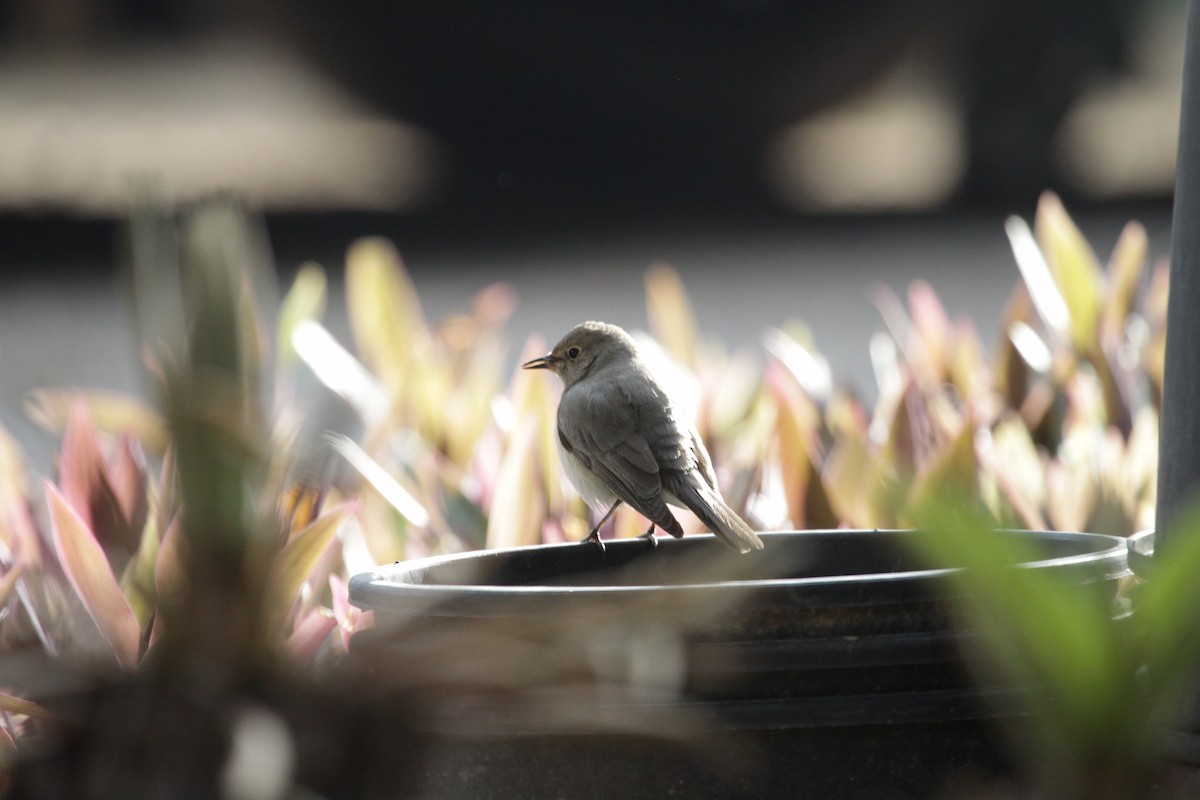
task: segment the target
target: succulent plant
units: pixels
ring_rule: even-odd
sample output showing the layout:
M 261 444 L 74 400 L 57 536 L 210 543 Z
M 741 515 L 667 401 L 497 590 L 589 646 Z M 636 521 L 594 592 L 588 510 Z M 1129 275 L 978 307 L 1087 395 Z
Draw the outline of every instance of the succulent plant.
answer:
M 179 646 L 222 652 L 205 631 L 234 636 L 239 659 L 289 656 L 304 663 L 333 660 L 371 619 L 348 604 L 346 578 L 369 565 L 434 553 L 580 539 L 590 527 L 586 507 L 562 476 L 555 449 L 556 385 L 541 374 L 503 371 L 510 362 L 504 327 L 517 299 L 503 284 L 483 288 L 467 310 L 431 325 L 396 248 L 379 238 L 357 242 L 348 250 L 344 274 L 353 348 L 337 341 L 321 323 L 328 283 L 320 266 L 304 265 L 278 303 L 266 246 L 235 202 L 225 199 L 172 215 L 144 202 L 131 219 L 131 252 L 140 331 L 160 402 L 84 390 L 46 390 L 30 397 L 30 414 L 63 436 L 55 477 L 46 481 L 30 471 L 13 439 L 0 428 L 0 641 L 6 651 L 89 658 L 133 671 L 152 654 Z M 930 498 L 951 488 L 1001 526 L 1131 533 L 1152 520 L 1167 288 L 1165 267 L 1149 265 L 1145 231 L 1134 222 L 1125 229 L 1104 269 L 1055 196 L 1040 200 L 1032 229 L 1018 218 L 1006 223 L 1021 276 L 1006 306 L 1000 339 L 991 357 L 970 321 L 951 318 L 930 286 L 916 282 L 905 301 L 884 293 L 876 298 L 888 330 L 871 341 L 879 395 L 873 409 L 835 384 L 804 325 L 793 321 L 764 333 L 762 360 L 703 338 L 678 273 L 661 264 L 647 271 L 648 346 L 676 374 L 709 447 L 726 498 L 763 528 L 889 527 L 914 525 Z M 12 681 L 0 682 L 0 759 L 46 716 Z M 616 535 L 637 535 L 645 526 L 635 513 L 624 508 L 615 518 Z M 535 333 L 521 347 L 521 360 L 544 353 L 547 343 Z

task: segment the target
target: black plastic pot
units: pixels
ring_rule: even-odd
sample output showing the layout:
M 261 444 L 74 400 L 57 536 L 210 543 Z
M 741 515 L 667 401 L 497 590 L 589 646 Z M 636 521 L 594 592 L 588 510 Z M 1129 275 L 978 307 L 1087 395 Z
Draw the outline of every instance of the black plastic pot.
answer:
M 952 625 L 954 597 L 948 570 L 922 570 L 904 540 L 920 534 L 900 531 L 815 531 L 766 534 L 763 553 L 734 557 L 709 535 L 664 541 L 655 549 L 640 540 L 610 542 L 606 554 L 581 543 L 470 553 L 395 564 L 351 580 L 351 600 L 376 612 L 377 629 L 359 643 L 391 654 L 401 666 L 432 652 L 428 640 L 479 642 L 436 652 L 488 663 L 487 642 L 496 647 L 495 676 L 508 691 L 470 692 L 440 705 L 427 721 L 436 754 L 424 771 L 425 789 L 435 797 L 775 797 L 876 798 L 932 797 L 957 785 L 1006 773 L 1009 765 L 993 729 L 997 717 L 1020 715 L 1023 687 L 978 681 L 968 667 L 974 635 Z M 1044 558 L 1026 567 L 1051 571 L 1070 582 L 1102 582 L 1115 592 L 1117 580 L 1128 572 L 1124 539 L 1091 534 L 1019 532 L 1033 538 Z M 435 672 L 461 669 L 454 663 L 429 667 Z M 526 682 L 505 672 L 529 672 Z

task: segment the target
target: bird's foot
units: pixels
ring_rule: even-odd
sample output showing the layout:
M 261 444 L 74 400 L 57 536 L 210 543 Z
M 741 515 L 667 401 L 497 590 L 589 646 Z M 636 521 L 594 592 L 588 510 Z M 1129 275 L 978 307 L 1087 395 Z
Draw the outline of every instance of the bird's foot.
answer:
M 655 525 L 652 524 L 647 530 L 646 532 L 638 537 L 647 541 L 648 541 L 652 549 L 658 547 L 658 541 L 655 535 Z
M 606 547 L 599 534 L 599 528 L 595 528 L 590 532 L 588 536 L 584 541 L 586 543 L 594 543 L 599 549 L 602 554 L 606 551 Z

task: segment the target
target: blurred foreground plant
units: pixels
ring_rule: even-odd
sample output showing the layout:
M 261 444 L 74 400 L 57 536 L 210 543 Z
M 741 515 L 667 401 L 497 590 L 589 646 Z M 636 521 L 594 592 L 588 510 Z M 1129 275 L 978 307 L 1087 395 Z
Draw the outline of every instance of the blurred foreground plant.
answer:
M 1194 510 L 1179 522 L 1178 546 L 1168 559 L 1158 559 L 1152 579 L 1136 587 L 1133 614 L 1126 613 L 1100 590 L 1100 584 L 1067 584 L 1018 566 L 1035 558 L 1026 540 L 995 530 L 995 519 L 952 492 L 935 492 L 913 513 L 922 532 L 911 540 L 933 566 L 962 567 L 951 576 L 960 586 L 963 603 L 957 610 L 965 628 L 982 632 L 980 670 L 1000 674 L 1029 692 L 1018 709 L 1006 697 L 1004 713 L 1024 712 L 1011 738 L 1025 765 L 1034 769 L 1038 796 L 1087 800 L 1193 796 L 1186 786 L 1175 784 L 1164 763 L 1165 740 L 1172 726 L 1185 722 L 1194 693 L 1187 685 L 1200 658 L 1200 620 L 1194 600 L 1195 576 L 1200 569 L 1200 515 Z

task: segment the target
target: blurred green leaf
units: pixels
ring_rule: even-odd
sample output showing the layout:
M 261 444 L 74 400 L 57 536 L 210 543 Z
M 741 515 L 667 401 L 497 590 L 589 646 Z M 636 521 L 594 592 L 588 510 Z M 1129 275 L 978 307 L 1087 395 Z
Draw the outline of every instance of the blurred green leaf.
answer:
M 154 594 L 160 600 L 165 598 L 176 601 L 183 597 L 186 589 L 185 554 L 187 545 L 180 530 L 180 522 L 178 518 L 170 522 L 157 548 L 158 552 L 154 564 Z
M 56 551 L 63 568 L 83 605 L 111 646 L 118 663 L 127 668 L 136 667 L 139 656 L 139 625 L 110 568 L 101 547 L 86 524 L 48 481 L 45 488 Z
M 147 519 L 138 550 L 127 566 L 120 582 L 122 590 L 143 632 L 153 621 L 157 605 L 155 585 L 156 570 L 160 545 L 160 540 L 155 519 L 151 517 Z
M 1186 708 L 1179 703 L 1189 684 L 1195 680 L 1197 663 L 1200 659 L 1200 620 L 1197 616 L 1196 593 L 1196 577 L 1200 572 L 1200 509 L 1193 507 L 1181 513 L 1166 536 L 1159 538 L 1170 546 L 1157 546 L 1148 578 L 1136 590 L 1134 620 L 1138 637 L 1140 662 L 1148 667 L 1139 676 L 1141 687 L 1150 703 L 1150 719 L 1154 724 L 1176 724 Z
M 1087 794 L 1084 790 L 1111 777 L 1135 774 L 1149 744 L 1135 694 L 1130 691 L 1135 664 L 1113 624 L 1111 603 L 1096 584 L 1070 585 L 1039 570 L 1016 568 L 1039 557 L 1022 536 L 996 532 L 974 504 L 952 493 L 930 493 L 911 511 L 922 532 L 912 538 L 912 545 L 934 566 L 962 568 L 953 574 L 960 611 L 968 625 L 983 632 L 989 668 L 1029 691 L 1033 722 L 1041 733 L 1035 739 L 1020 741 L 1032 763 L 1056 774 L 1057 797 L 1127 796 L 1119 786 L 1116 793 Z M 1090 774 L 1100 764 L 1105 771 Z

